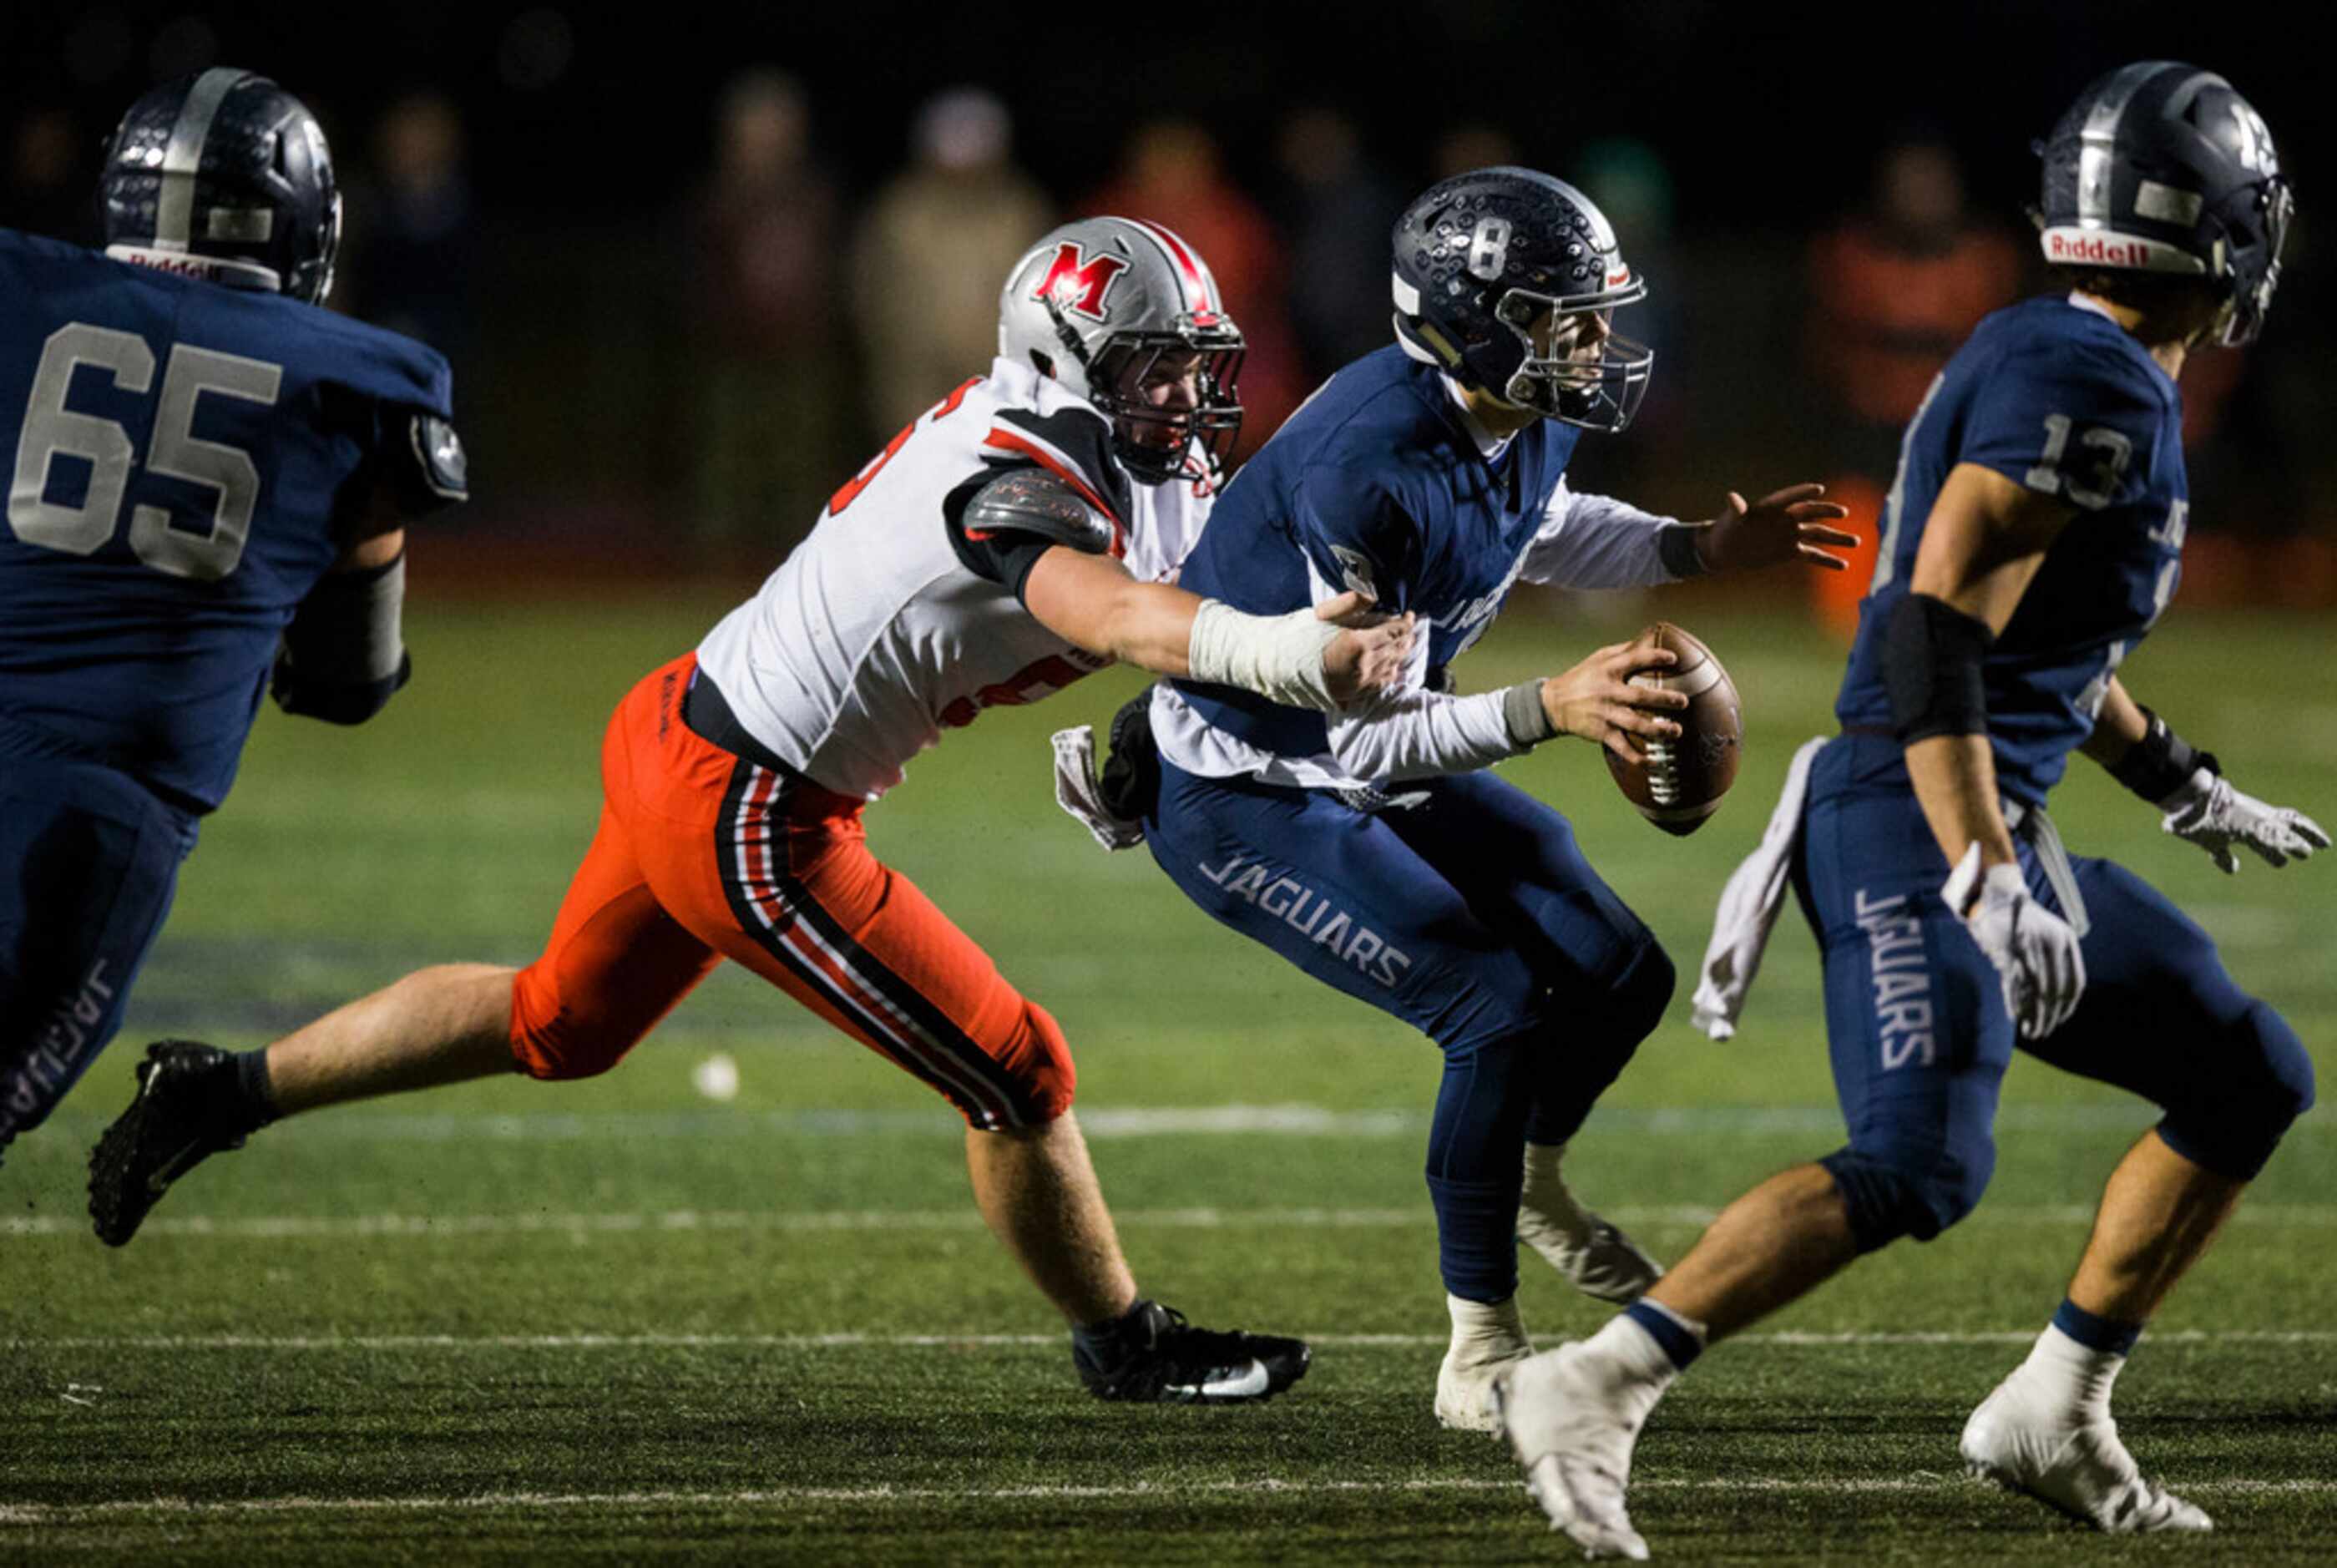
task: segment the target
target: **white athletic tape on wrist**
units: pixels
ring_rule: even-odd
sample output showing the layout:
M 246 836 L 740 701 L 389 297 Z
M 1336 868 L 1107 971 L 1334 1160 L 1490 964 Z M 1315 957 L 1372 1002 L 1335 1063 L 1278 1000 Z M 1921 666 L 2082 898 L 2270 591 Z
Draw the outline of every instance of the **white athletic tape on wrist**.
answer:
M 1338 708 L 1329 695 L 1323 657 L 1341 628 L 1317 619 L 1311 608 L 1276 616 L 1248 615 L 1216 600 L 1205 600 L 1194 619 L 1188 647 L 1189 675 L 1196 681 L 1234 686 L 1257 692 L 1280 703 L 1331 712 Z

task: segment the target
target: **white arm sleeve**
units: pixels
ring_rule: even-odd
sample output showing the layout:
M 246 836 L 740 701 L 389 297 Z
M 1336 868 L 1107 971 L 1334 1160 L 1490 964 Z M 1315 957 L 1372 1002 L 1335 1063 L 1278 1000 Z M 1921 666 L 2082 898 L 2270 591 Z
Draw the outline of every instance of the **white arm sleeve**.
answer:
M 1527 552 L 1521 573 L 1524 581 L 1581 589 L 1607 589 L 1657 585 L 1682 580 L 1667 563 L 1662 546 L 1666 530 L 1692 528 L 1676 519 L 1651 514 L 1609 497 L 1573 493 L 1561 479 L 1546 510 L 1544 523 Z
M 1346 709 L 1328 724 L 1330 750 L 1342 768 L 1355 777 L 1376 783 L 1474 771 L 1520 754 L 1525 749 L 1511 740 L 1504 712 L 1505 692 L 1496 691 L 1461 697 L 1418 689 L 1384 700 L 1368 710 Z
M 1504 711 L 1503 691 L 1462 697 L 1429 691 L 1426 686 L 1431 624 L 1421 621 L 1403 681 L 1392 691 L 1327 715 L 1328 741 L 1334 760 L 1353 778 L 1375 783 L 1477 770 L 1521 753 L 1525 748 L 1511 739 Z M 1310 563 L 1308 572 L 1315 603 L 1318 604 L 1339 591 L 1324 581 Z

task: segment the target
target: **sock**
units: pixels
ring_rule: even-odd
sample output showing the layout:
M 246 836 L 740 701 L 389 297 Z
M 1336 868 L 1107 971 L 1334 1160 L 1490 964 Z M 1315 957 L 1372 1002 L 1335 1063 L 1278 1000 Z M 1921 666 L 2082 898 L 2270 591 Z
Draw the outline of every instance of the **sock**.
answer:
M 1452 1328 L 1450 1358 L 1462 1367 L 1471 1368 L 1501 1363 L 1530 1353 L 1531 1346 L 1514 1297 L 1487 1304 L 1448 1294 L 1448 1309 Z
M 279 1113 L 273 1098 L 268 1067 L 266 1048 L 236 1054 L 233 1102 L 239 1120 L 247 1130 L 256 1131 L 279 1119 Z
M 2066 1297 L 2052 1318 L 2052 1325 L 2077 1343 L 2090 1349 L 2122 1357 L 2129 1353 L 2144 1330 L 2144 1324 L 2099 1317 L 2078 1307 Z
M 2100 1318 L 2066 1301 L 2046 1329 L 2040 1334 L 2021 1370 L 2052 1398 L 2082 1418 L 2107 1417 L 2112 1388 L 2142 1326 Z
M 1618 1315 L 1618 1323 L 1627 1320 L 1660 1356 L 1668 1372 L 1684 1371 L 1701 1355 L 1708 1334 L 1705 1325 L 1644 1298 L 1628 1307 Z M 1610 1324 L 1609 1328 L 1622 1337 L 1617 1324 Z

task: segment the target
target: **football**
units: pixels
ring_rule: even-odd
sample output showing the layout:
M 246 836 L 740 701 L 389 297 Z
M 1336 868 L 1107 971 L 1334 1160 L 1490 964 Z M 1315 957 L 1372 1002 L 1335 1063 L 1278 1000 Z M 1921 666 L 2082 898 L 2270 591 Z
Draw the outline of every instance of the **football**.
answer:
M 1666 671 L 1648 671 L 1633 677 L 1634 683 L 1681 691 L 1690 697 L 1689 706 L 1672 714 L 1684 731 L 1677 739 L 1648 741 L 1641 761 L 1629 762 L 1610 749 L 1603 751 L 1618 787 L 1645 818 L 1667 832 L 1682 837 L 1695 831 L 1716 811 L 1736 778 L 1742 748 L 1742 710 L 1737 691 L 1724 668 L 1702 641 L 1668 622 L 1657 622 L 1642 632 L 1638 641 L 1673 650 L 1679 662 Z

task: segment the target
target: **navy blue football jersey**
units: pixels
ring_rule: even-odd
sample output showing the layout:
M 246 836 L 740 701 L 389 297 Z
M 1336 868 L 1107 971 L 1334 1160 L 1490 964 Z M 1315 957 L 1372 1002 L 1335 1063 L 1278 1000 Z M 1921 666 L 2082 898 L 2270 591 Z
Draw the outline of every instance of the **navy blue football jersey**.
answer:
M 228 792 L 282 632 L 302 600 L 343 552 L 336 524 L 383 483 L 416 510 L 459 498 L 459 482 L 431 445 L 450 440 L 451 376 L 445 359 L 426 347 L 296 300 L 173 277 L 67 245 L 0 229 L 0 449 L 15 460 L 0 548 L 0 756 L 43 755 L 100 762 L 124 771 L 174 804 L 198 812 L 214 808 Z
M 1389 346 L 1338 371 L 1286 422 L 1230 483 L 1180 574 L 1179 585 L 1250 613 L 1283 614 L 1313 603 L 1307 566 L 1335 588 L 1368 588 L 1386 612 L 1416 612 L 1429 626 L 1429 683 L 1440 687 L 1447 667 L 1484 632 L 1504 602 L 1582 431 L 1577 426 L 1543 419 L 1530 425 L 1491 463 L 1481 453 L 1437 370 Z M 1325 717 L 1235 689 L 1180 681 L 1176 687 L 1209 723 L 1245 741 L 1284 756 L 1317 756 L 1328 749 Z
M 2035 299 L 1988 317 L 1944 369 L 1907 428 L 1897 477 L 1884 506 L 1879 560 L 1835 711 L 1845 726 L 1890 727 L 1893 721 L 1882 670 L 1883 630 L 1912 573 L 1926 520 L 1949 474 L 1959 463 L 1978 464 L 2077 507 L 1984 662 L 1987 716 L 2000 787 L 2009 798 L 2037 806 L 2063 774 L 2068 753 L 2089 735 L 2113 673 L 2169 603 L 2177 585 L 2188 505 L 2178 387 L 2136 339 L 2104 315 L 2058 297 Z

